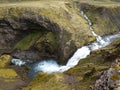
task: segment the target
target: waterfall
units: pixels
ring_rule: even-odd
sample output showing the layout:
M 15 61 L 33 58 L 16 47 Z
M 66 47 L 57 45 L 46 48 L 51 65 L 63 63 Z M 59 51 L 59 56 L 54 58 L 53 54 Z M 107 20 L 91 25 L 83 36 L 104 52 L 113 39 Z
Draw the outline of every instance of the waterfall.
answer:
M 90 53 L 92 51 L 99 49 L 108 45 L 112 42 L 115 38 L 120 37 L 120 34 L 111 35 L 103 37 L 100 36 L 95 33 L 93 27 L 92 26 L 92 22 L 91 21 L 83 11 L 80 11 L 82 16 L 83 16 L 86 21 L 88 22 L 89 28 L 92 34 L 96 37 L 96 41 L 90 44 L 91 45 L 83 46 L 83 47 L 78 49 L 71 58 L 70 58 L 65 66 L 61 66 L 59 71 L 62 72 L 66 71 L 71 68 L 77 65 L 81 58 L 82 59 L 83 59 L 87 57 Z
M 91 21 L 83 11 L 81 11 L 81 14 L 88 23 L 89 27 L 90 30 L 92 34 L 96 37 L 96 41 L 86 46 L 84 46 L 78 49 L 68 61 L 66 65 L 58 65 L 56 61 L 54 60 L 44 60 L 35 64 L 34 66 L 33 64 L 33 67 L 31 71 L 32 74 L 38 72 L 43 71 L 41 72 L 49 73 L 58 72 L 62 72 L 66 71 L 71 68 L 72 68 L 77 65 L 80 60 L 86 58 L 89 54 L 90 56 L 90 52 L 95 50 L 99 49 L 108 45 L 115 39 L 119 37 L 120 37 L 120 33 L 112 35 L 108 35 L 103 37 L 100 36 L 95 33 L 93 27 L 92 28 L 92 23 Z M 27 64 L 25 63 L 27 62 L 23 62 L 22 60 L 17 60 L 13 59 L 12 61 L 15 65 L 19 65 L 19 66 Z

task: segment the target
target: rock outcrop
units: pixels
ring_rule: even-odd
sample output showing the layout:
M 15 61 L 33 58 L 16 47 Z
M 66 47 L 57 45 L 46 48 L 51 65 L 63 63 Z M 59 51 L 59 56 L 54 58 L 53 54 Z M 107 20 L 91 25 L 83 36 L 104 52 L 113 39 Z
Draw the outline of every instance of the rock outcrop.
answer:
M 92 90 L 119 90 L 120 88 L 120 59 L 116 59 L 116 63 L 109 69 L 102 74 L 104 75 L 101 75 L 100 79 L 96 81 L 95 86 Z

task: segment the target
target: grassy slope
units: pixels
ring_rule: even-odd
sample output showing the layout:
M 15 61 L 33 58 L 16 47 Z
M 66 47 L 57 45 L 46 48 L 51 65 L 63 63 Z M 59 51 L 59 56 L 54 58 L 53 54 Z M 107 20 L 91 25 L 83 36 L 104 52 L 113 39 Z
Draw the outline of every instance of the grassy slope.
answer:
M 119 22 L 120 18 L 119 17 L 120 13 L 119 11 L 120 7 L 120 3 L 118 2 L 109 1 L 109 0 L 108 1 L 92 0 L 91 1 L 87 0 L 77 0 L 79 3 L 78 7 L 83 9 L 92 22 L 93 23 L 93 27 L 96 33 L 102 36 L 106 34 L 114 33 L 115 32 L 119 32 L 120 28 L 119 26 L 120 26 Z

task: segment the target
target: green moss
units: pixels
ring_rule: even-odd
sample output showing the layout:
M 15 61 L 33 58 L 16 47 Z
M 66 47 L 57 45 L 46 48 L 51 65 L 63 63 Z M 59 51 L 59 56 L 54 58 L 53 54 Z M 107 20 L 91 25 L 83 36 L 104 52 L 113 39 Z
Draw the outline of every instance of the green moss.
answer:
M 0 58 L 0 68 L 4 68 L 9 62 L 10 64 L 11 56 L 9 55 L 2 55 Z
M 114 74 L 111 76 L 111 80 L 115 80 L 113 81 L 118 80 L 119 80 L 119 75 L 118 74 Z
M 17 73 L 12 69 L 0 69 L 0 77 L 7 78 L 13 78 L 18 77 Z
M 39 38 L 39 41 L 38 39 L 35 45 L 36 48 L 40 51 L 44 51 L 44 50 L 48 51 L 52 53 L 56 51 L 58 47 L 58 43 L 56 42 L 58 42 L 56 37 L 54 33 L 50 32 L 48 32 L 48 33 Z
M 51 74 L 47 75 L 49 74 L 39 73 L 33 80 L 28 87 L 21 89 L 24 90 L 31 90 L 29 89 L 34 90 L 70 90 L 70 89 L 67 84 L 66 85 L 63 81 L 63 75 L 60 73 Z
M 118 71 L 120 70 L 120 66 L 114 66 L 113 68 Z
M 58 48 L 57 39 L 55 35 L 51 32 L 49 32 L 46 36 L 46 41 L 51 44 L 50 45 L 50 47 L 51 45 L 50 50 L 54 50 L 53 51 L 57 49 Z
M 18 42 L 15 46 L 16 49 L 23 50 L 27 50 L 32 46 L 33 46 L 36 41 L 41 35 L 41 33 L 37 32 L 39 33 L 34 33 L 30 34 Z

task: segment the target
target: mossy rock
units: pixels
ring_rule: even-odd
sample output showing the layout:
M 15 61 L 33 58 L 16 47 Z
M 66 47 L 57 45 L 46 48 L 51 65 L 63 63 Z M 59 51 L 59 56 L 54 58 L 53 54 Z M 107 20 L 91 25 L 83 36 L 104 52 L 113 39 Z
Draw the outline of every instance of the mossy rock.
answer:
M 27 50 L 31 48 L 31 46 L 33 46 L 38 38 L 41 36 L 41 33 L 39 32 L 35 33 L 32 33 L 28 35 L 21 40 L 16 44 L 14 48 L 16 49 L 23 50 Z
M 57 38 L 54 33 L 50 32 L 48 32 L 48 33 L 39 38 L 36 42 L 35 47 L 40 51 L 44 51 L 45 50 L 52 53 L 57 51 L 58 47 L 58 42 Z
M 0 68 L 4 68 L 9 62 L 10 64 L 11 56 L 9 55 L 2 55 L 0 58 Z
M 114 66 L 113 68 L 118 71 L 120 70 L 120 66 Z
M 17 73 L 12 69 L 0 69 L 0 77 L 7 78 L 14 78 L 18 77 Z

